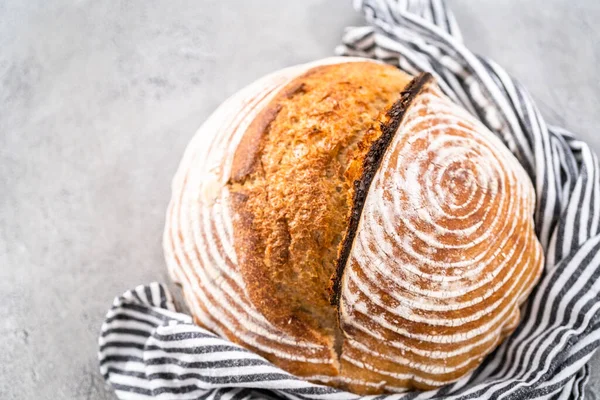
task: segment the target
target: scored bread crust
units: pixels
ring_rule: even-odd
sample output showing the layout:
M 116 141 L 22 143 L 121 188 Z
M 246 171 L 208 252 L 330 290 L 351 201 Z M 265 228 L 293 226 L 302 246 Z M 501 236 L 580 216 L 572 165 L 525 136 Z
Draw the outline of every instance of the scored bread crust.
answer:
M 518 323 L 520 305 L 539 276 L 543 258 L 533 231 L 532 215 L 535 197 L 529 178 L 509 151 L 479 122 L 442 95 L 427 73 L 410 82 L 410 77 L 392 67 L 364 59 L 339 58 L 279 71 L 243 90 L 223 104 L 201 128 L 188 147 L 173 184 L 164 237 L 165 254 L 171 275 L 180 285 L 197 323 L 257 352 L 291 373 L 358 393 L 372 393 L 433 388 L 458 379 L 476 367 Z M 490 218 L 500 212 L 512 214 L 513 218 Z

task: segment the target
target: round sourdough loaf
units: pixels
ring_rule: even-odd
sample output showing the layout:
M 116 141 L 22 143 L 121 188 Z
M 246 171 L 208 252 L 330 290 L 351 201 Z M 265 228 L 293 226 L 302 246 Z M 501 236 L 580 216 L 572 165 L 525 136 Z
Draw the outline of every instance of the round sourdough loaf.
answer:
M 519 308 L 541 273 L 544 255 L 535 235 L 533 220 L 535 194 L 529 178 L 510 151 L 482 124 L 442 94 L 429 73 L 413 78 L 393 67 L 365 59 L 333 58 L 278 71 L 252 84 L 223 103 L 198 131 L 187 149 L 173 183 L 173 194 L 167 215 L 163 246 L 171 275 L 181 286 L 196 323 L 256 352 L 291 373 L 357 393 L 377 393 L 434 388 L 454 381 L 473 370 L 519 323 Z

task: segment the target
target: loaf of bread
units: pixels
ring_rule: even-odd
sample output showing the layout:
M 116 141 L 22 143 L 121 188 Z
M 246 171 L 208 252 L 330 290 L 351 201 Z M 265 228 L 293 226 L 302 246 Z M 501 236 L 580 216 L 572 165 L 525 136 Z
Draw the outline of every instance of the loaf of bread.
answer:
M 173 182 L 173 194 L 167 215 L 164 242 L 167 263 L 173 279 L 180 284 L 196 323 L 256 352 L 293 374 L 360 394 L 371 394 L 435 388 L 457 380 L 472 371 L 519 323 L 519 308 L 539 277 L 543 263 L 542 249 L 535 235 L 533 219 L 535 195 L 529 176 L 502 142 L 470 114 L 446 98 L 428 73 L 413 78 L 393 67 L 365 59 L 332 58 L 275 72 L 242 90 L 221 105 L 199 130 L 187 149 Z

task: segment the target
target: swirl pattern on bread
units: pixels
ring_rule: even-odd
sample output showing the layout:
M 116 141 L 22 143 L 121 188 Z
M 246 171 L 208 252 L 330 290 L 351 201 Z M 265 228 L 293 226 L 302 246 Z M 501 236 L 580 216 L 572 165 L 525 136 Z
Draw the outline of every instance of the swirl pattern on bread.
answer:
M 477 366 L 516 325 L 519 319 L 519 307 L 540 275 L 543 255 L 533 229 L 534 191 L 529 179 L 516 159 L 495 136 L 471 116 L 448 100 L 429 79 L 422 79 L 420 91 L 406 111 L 369 188 L 340 284 L 340 322 L 345 335 L 342 368 L 364 378 L 366 369 L 372 373 L 371 381 L 381 379 L 398 386 L 430 388 L 452 382 Z

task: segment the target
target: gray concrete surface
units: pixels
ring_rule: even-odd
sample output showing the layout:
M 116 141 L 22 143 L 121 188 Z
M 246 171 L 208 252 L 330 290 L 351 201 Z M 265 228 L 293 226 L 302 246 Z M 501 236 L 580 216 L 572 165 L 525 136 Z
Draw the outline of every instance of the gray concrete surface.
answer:
M 42 1 L 0 0 L 0 399 L 110 399 L 114 396 L 105 388 L 96 365 L 96 337 L 104 315 L 114 296 L 133 286 L 155 280 L 167 281 L 160 243 L 170 181 L 185 146 L 195 130 L 223 99 L 249 82 L 274 69 L 330 55 L 345 26 L 361 22 L 346 0 L 277 1 L 187 0 Z M 595 1 L 539 0 L 468 1 L 453 0 L 452 5 L 463 28 L 466 42 L 480 53 L 494 58 L 527 86 L 550 121 L 571 129 L 600 149 L 599 123 L 600 83 L 596 72 L 600 61 L 600 3 Z M 600 356 L 591 361 L 593 374 L 588 393 L 600 392 Z

